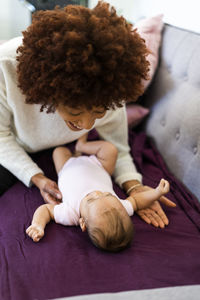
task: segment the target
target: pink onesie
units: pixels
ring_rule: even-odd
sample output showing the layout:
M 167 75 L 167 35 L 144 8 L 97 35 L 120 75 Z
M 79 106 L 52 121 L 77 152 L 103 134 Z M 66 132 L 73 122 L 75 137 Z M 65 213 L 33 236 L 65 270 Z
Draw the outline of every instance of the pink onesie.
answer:
M 72 157 L 66 162 L 61 170 L 58 175 L 58 185 L 63 197 L 63 202 L 59 204 L 54 207 L 54 216 L 56 223 L 67 225 L 79 225 L 80 209 L 79 211 L 81 200 L 89 193 L 95 191 L 108 192 L 116 196 L 125 208 L 129 216 L 133 215 L 133 208 L 131 204 L 128 200 L 120 200 L 113 190 L 111 178 L 110 176 L 96 157 L 94 154 L 90 156 L 86 156 Z

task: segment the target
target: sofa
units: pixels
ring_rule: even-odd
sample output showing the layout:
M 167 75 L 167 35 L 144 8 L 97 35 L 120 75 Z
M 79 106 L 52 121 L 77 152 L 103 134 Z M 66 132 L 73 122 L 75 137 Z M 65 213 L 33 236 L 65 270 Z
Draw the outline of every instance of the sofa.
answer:
M 200 35 L 196 33 L 181 29 L 165 23 L 162 33 L 162 38 L 159 56 L 159 63 L 154 77 L 144 95 L 140 98 L 139 103 L 150 110 L 149 114 L 142 123 L 134 130 L 138 133 L 145 131 L 147 135 L 151 140 L 162 156 L 169 170 L 193 195 L 200 202 L 200 112 Z M 81 296 L 66 299 L 75 299 L 79 300 L 88 299 L 97 299 L 101 300 L 106 299 L 137 299 L 144 300 L 171 299 L 186 299 L 195 300 L 199 298 L 200 284 L 177 286 L 173 287 L 148 289 L 116 293 Z M 199 215 L 199 224 L 200 222 L 200 213 Z
M 200 200 L 200 101 L 200 35 L 196 33 L 180 29 L 166 24 L 163 31 L 163 37 L 160 50 L 160 59 L 159 66 L 151 85 L 146 92 L 141 102 L 151 110 L 145 125 L 145 129 L 148 136 L 152 138 L 155 144 L 165 161 L 170 171 Z
M 138 102 L 151 111 L 142 123 L 134 130 L 138 133 L 145 131 L 147 136 L 151 139 L 163 158 L 169 170 L 193 195 L 200 202 L 200 112 L 200 35 L 196 33 L 181 29 L 165 23 L 162 34 L 162 38 L 159 56 L 159 63 L 156 72 L 152 81 L 145 93 Z M 173 299 L 186 299 L 195 300 L 199 298 L 200 284 L 160 288 L 146 289 L 116 293 L 107 293 L 66 298 L 76 300 L 90 299 L 92 300 L 97 299 L 101 300 L 106 299 L 138 299 L 142 300 Z

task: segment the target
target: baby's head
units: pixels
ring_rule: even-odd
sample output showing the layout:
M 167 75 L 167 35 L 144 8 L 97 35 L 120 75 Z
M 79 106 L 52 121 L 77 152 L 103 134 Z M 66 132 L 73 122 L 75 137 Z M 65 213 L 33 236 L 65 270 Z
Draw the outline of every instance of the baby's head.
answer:
M 116 197 L 109 193 L 105 193 L 98 191 L 90 193 L 82 199 L 80 207 L 80 226 L 83 231 L 87 230 L 90 237 L 94 245 L 102 249 L 107 251 L 116 252 L 121 250 L 128 246 L 131 242 L 133 238 L 134 232 L 133 224 L 124 207 Z

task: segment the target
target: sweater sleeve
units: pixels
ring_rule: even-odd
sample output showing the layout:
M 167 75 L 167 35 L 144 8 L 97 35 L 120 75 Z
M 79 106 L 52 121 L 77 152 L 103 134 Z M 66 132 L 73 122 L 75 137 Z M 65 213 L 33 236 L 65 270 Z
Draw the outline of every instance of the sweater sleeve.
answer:
M 39 173 L 43 173 L 43 171 L 34 163 L 29 155 L 25 151 L 17 142 L 14 134 L 12 118 L 13 119 L 12 112 L 7 102 L 6 97 L 6 90 L 4 81 L 3 73 L 0 68 L 0 164 L 7 169 L 21 181 L 27 186 L 31 186 L 31 177 Z
M 107 112 L 105 117 L 103 119 L 101 123 L 99 119 L 99 121 L 95 127 L 99 134 L 102 139 L 109 141 L 117 147 L 118 151 L 118 158 L 116 164 L 115 170 L 113 174 L 116 182 L 122 187 L 123 183 L 130 180 L 137 180 L 141 182 L 142 178 L 141 174 L 137 172 L 136 168 L 134 164 L 133 159 L 130 154 L 130 149 L 128 143 L 128 130 L 126 110 L 125 106 L 122 107 L 115 110 L 111 110 Z

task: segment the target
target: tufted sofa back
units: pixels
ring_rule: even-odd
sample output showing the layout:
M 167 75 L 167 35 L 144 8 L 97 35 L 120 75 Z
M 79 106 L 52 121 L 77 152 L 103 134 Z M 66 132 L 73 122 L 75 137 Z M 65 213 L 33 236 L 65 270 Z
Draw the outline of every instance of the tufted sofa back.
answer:
M 145 105 L 151 109 L 151 113 L 146 122 L 146 133 L 153 138 L 157 147 L 169 168 L 175 176 L 183 182 L 197 197 L 200 201 L 200 35 L 167 25 L 165 25 L 160 56 L 160 64 L 152 84 L 146 93 L 144 100 Z

